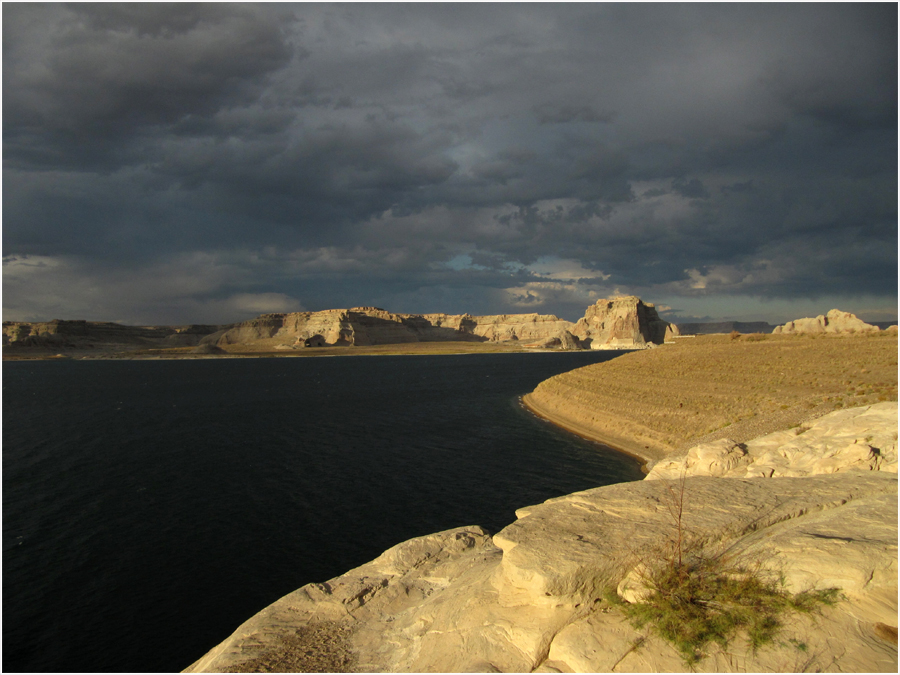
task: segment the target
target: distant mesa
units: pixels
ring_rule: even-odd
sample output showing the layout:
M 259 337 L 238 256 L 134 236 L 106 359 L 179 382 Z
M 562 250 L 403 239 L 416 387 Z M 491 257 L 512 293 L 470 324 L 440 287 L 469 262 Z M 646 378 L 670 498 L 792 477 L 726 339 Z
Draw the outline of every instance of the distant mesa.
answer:
M 245 348 L 255 351 L 285 351 L 336 346 L 366 346 L 423 342 L 514 342 L 523 348 L 565 350 L 594 349 L 642 349 L 661 344 L 678 333 L 677 327 L 660 319 L 653 304 L 645 303 L 635 295 L 599 300 L 587 309 L 584 317 L 574 324 L 555 316 L 532 313 L 473 316 L 468 314 L 396 314 L 377 307 L 359 307 L 311 312 L 269 313 L 238 324 L 136 327 L 104 322 L 73 321 L 29 322 L 3 322 L 3 345 L 6 352 L 81 351 L 88 350 L 122 351 L 193 347 L 192 354 L 210 354 L 240 351 Z
M 526 314 L 495 315 L 395 314 L 379 308 L 369 307 L 264 315 L 207 336 L 201 341 L 225 348 L 246 344 L 262 345 L 269 340 L 273 349 L 300 349 L 325 346 L 363 346 L 433 341 L 516 342 L 525 348 L 560 349 L 641 349 L 664 343 L 666 338 L 679 333 L 676 327 L 660 319 L 653 305 L 644 303 L 636 295 L 599 301 L 587 309 L 585 316 L 574 324 L 552 315 Z
M 678 327 L 661 319 L 653 304 L 645 303 L 637 296 L 625 296 L 612 299 L 601 299 L 587 309 L 585 316 L 576 323 L 573 333 L 584 345 L 594 349 L 640 349 L 662 344 L 667 340 L 680 334 Z
M 587 308 L 583 317 L 574 323 L 551 315 L 531 314 L 474 315 L 466 314 L 396 314 L 381 308 L 367 306 L 311 312 L 269 313 L 235 325 L 129 326 L 108 322 L 57 319 L 46 322 L 3 322 L 3 352 L 49 356 L 63 352 L 129 352 L 144 349 L 191 348 L 188 353 L 212 355 L 245 350 L 285 352 L 335 346 L 366 346 L 426 342 L 513 342 L 525 349 L 570 350 L 593 349 L 644 349 L 658 346 L 680 335 L 737 332 L 745 333 L 770 332 L 777 334 L 817 334 L 877 332 L 880 327 L 863 322 L 854 315 L 834 309 L 815 318 L 798 319 L 775 327 L 763 322 L 686 323 L 677 326 L 660 318 L 654 305 L 632 295 L 599 300 Z
M 147 348 L 193 347 L 198 345 L 203 337 L 223 327 L 212 325 L 161 326 L 128 326 L 110 322 L 99 322 L 80 320 L 54 320 L 46 322 L 3 322 L 3 351 L 45 352 L 102 350 L 107 351 L 126 351 Z
M 773 329 L 772 334 L 793 334 L 797 333 L 816 334 L 879 332 L 879 327 L 864 322 L 851 313 L 841 311 L 833 308 L 824 315 L 820 315 L 814 318 L 803 318 L 788 322 Z

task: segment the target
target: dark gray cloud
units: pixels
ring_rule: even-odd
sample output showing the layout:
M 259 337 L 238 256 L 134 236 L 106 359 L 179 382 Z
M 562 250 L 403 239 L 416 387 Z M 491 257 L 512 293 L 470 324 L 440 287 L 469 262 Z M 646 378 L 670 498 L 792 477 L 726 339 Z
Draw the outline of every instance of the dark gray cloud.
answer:
M 635 292 L 691 316 L 721 316 L 786 319 L 833 301 L 869 316 L 897 313 L 897 8 L 889 4 L 835 5 L 527 4 L 128 4 L 3 5 L 4 318 L 115 318 L 127 321 L 230 321 L 268 310 L 380 304 L 396 311 L 536 311 L 576 318 L 597 296 Z
M 540 124 L 553 123 L 566 123 L 575 121 L 592 122 L 613 122 L 614 114 L 606 112 L 599 112 L 587 105 L 578 107 L 570 105 L 563 105 L 552 103 L 544 103 L 535 107 L 534 112 Z
M 27 4 L 4 9 L 4 162 L 14 166 L 112 170 L 139 160 L 167 126 L 191 116 L 207 117 L 231 106 L 251 103 L 259 97 L 265 76 L 288 62 L 292 54 L 276 15 L 240 5 L 147 4 L 119 5 L 79 4 L 64 6 Z
M 707 199 L 710 195 L 700 180 L 694 178 L 688 181 L 681 179 L 677 179 L 673 181 L 673 190 L 682 196 L 688 198 Z

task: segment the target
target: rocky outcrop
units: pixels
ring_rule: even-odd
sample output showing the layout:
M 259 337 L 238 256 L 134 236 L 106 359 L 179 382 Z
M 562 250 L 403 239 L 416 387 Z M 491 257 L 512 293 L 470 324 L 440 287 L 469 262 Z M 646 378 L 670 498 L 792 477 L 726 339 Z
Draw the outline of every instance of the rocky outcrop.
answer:
M 397 314 L 375 307 L 368 307 L 283 314 L 267 314 L 207 337 L 204 341 L 220 346 L 257 344 L 276 349 L 298 349 L 311 346 L 362 346 L 414 342 L 452 341 L 499 342 L 516 341 L 524 347 L 559 349 L 605 348 L 622 349 L 638 349 L 664 342 L 667 336 L 677 335 L 677 328 L 659 319 L 653 305 L 644 304 L 638 297 L 628 297 L 599 303 L 589 308 L 585 317 L 575 324 L 552 315 L 528 314 L 497 315 Z
M 98 322 L 79 320 L 54 320 L 47 322 L 3 322 L 3 347 L 5 351 L 40 351 L 143 348 L 154 347 L 159 348 L 197 346 L 203 337 L 219 329 L 219 326 L 201 325 L 173 326 L 129 326 L 108 322 Z
M 877 332 L 881 329 L 875 326 L 864 322 L 851 313 L 841 311 L 833 308 L 824 315 L 820 315 L 814 318 L 804 318 L 790 321 L 785 324 L 775 327 L 772 333 L 777 334 L 804 333 L 816 334 L 829 333 L 844 333 Z
M 668 339 L 679 334 L 676 326 L 660 319 L 654 305 L 646 303 L 636 296 L 625 296 L 611 299 L 601 299 L 587 309 L 585 316 L 577 322 L 572 332 L 584 345 L 593 349 L 639 349 L 662 344 Z
M 524 342 L 538 342 L 543 340 L 564 338 L 565 334 L 571 332 L 573 324 L 551 315 L 525 314 L 521 315 L 490 315 L 472 317 L 475 323 L 474 334 L 491 341 L 518 340 Z
M 684 456 L 662 460 L 653 466 L 645 479 L 677 479 L 683 476 L 715 476 L 745 478 L 762 477 L 794 477 L 860 470 L 898 472 L 897 445 L 898 409 L 894 401 L 869 406 L 837 411 L 789 430 L 772 433 L 742 444 L 726 439 L 698 445 L 690 449 Z
M 342 636 L 342 648 L 354 656 L 353 669 L 368 672 L 677 672 L 685 669 L 675 649 L 646 631 L 639 632 L 601 600 L 604 589 L 621 587 L 626 596 L 637 565 L 658 553 L 673 534 L 670 481 L 646 480 L 579 492 L 517 511 L 517 521 L 492 537 L 473 525 L 399 543 L 375 560 L 330 581 L 306 585 L 262 610 L 185 672 L 247 671 L 274 661 L 308 631 Z M 849 472 L 801 477 L 724 479 L 704 474 L 685 477 L 684 526 L 690 534 L 783 579 L 789 591 L 840 587 L 845 599 L 816 616 L 793 615 L 775 644 L 755 652 L 740 640 L 726 649 L 713 647 L 694 669 L 705 672 L 812 670 L 897 672 L 897 476 L 887 471 Z M 821 443 L 840 445 L 866 427 L 873 443 L 896 432 L 896 404 L 892 420 L 872 408 L 829 420 L 813 430 Z
M 562 330 L 557 336 L 544 338 L 538 340 L 525 346 L 539 348 L 550 349 L 577 350 L 582 348 L 579 340 L 568 331 Z
M 193 347 L 203 343 L 238 352 L 242 346 L 254 351 L 287 350 L 326 346 L 365 346 L 419 342 L 457 341 L 478 342 L 518 342 L 522 347 L 571 350 L 586 348 L 638 349 L 661 343 L 678 329 L 659 319 L 653 306 L 633 297 L 601 302 L 589 308 L 585 317 L 575 324 L 552 315 L 528 314 L 508 314 L 500 315 L 396 314 L 377 307 L 359 307 L 308 312 L 264 314 L 248 321 L 225 326 L 133 327 L 110 323 L 79 321 L 55 321 L 43 323 L 5 322 L 3 345 L 12 349 L 109 349 L 135 347 Z
M 364 346 L 413 342 L 462 341 L 484 342 L 517 341 L 526 346 L 565 349 L 579 349 L 580 345 L 570 332 L 574 324 L 552 315 L 525 314 L 519 315 L 491 315 L 485 316 L 434 314 L 417 315 L 395 314 L 373 306 L 357 308 L 283 314 L 267 314 L 207 337 L 204 341 L 221 346 L 266 343 L 273 348 L 298 348 L 329 345 L 344 346 Z

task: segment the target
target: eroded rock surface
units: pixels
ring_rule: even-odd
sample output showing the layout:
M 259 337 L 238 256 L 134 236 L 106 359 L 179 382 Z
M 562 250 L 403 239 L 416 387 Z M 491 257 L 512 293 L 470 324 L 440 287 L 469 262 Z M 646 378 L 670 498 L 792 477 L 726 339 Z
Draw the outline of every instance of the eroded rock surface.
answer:
M 864 322 L 851 313 L 841 311 L 833 308 L 824 315 L 820 315 L 814 318 L 801 318 L 773 328 L 772 334 L 791 333 L 808 333 L 812 334 L 829 333 L 843 333 L 876 332 L 880 330 L 878 327 Z
M 577 322 L 572 332 L 587 346 L 593 349 L 634 349 L 663 344 L 667 339 L 679 335 L 677 326 L 664 321 L 659 317 L 654 305 L 643 301 L 635 296 L 626 296 L 610 299 L 601 299 L 587 309 L 584 317 Z
M 534 314 L 481 316 L 436 314 L 414 315 L 396 314 L 374 307 L 264 315 L 210 336 L 205 341 L 222 346 L 270 342 L 273 348 L 300 348 L 330 345 L 347 346 L 364 346 L 415 342 L 460 341 L 484 342 L 519 341 L 525 346 L 571 349 L 580 349 L 581 345 L 570 333 L 574 325 L 555 316 Z
M 747 478 L 758 477 L 792 477 L 860 470 L 898 472 L 897 443 L 898 407 L 896 402 L 886 402 L 869 406 L 836 411 L 795 428 L 766 435 L 743 444 L 724 439 L 692 447 L 685 455 L 661 460 L 652 467 L 646 479 L 678 479 L 682 474 Z
M 492 538 L 479 527 L 460 528 L 403 542 L 371 562 L 323 584 L 309 584 L 264 609 L 187 671 L 251 670 L 254 662 L 278 663 L 278 650 L 287 650 L 311 627 L 342 636 L 340 644 L 353 655 L 352 668 L 359 671 L 426 672 L 645 672 L 684 671 L 685 666 L 673 648 L 647 632 L 639 632 L 600 600 L 603 589 L 619 587 L 643 561 L 654 557 L 675 531 L 671 512 L 672 480 L 645 480 L 578 492 L 517 511 L 517 520 Z M 711 474 L 685 477 L 684 525 L 691 534 L 784 578 L 789 591 L 840 587 L 846 599 L 816 616 L 791 616 L 776 644 L 754 654 L 740 638 L 726 650 L 712 647 L 696 669 L 705 672 L 811 670 L 897 672 L 897 475 L 891 471 L 853 471 L 781 478 L 722 478 Z M 811 433 L 818 443 L 840 445 L 863 429 L 876 445 L 896 434 L 896 403 L 893 417 L 879 405 L 822 420 L 796 439 Z M 740 465 L 727 452 L 717 460 L 726 474 Z M 710 463 L 706 469 L 692 466 L 698 473 L 719 471 Z M 776 447 L 766 436 L 755 447 Z
M 644 304 L 636 296 L 601 302 L 588 308 L 586 316 L 576 324 L 554 316 L 535 313 L 473 316 L 468 314 L 397 314 L 375 307 L 360 307 L 312 312 L 270 313 L 236 324 L 217 326 L 125 326 L 112 323 L 79 321 L 23 322 L 5 322 L 3 328 L 3 347 L 12 350 L 124 350 L 140 348 L 192 347 L 209 345 L 238 352 L 242 346 L 258 351 L 288 350 L 327 346 L 366 346 L 420 342 L 460 341 L 481 342 L 516 342 L 526 348 L 575 350 L 585 348 L 637 349 L 660 343 L 677 328 L 659 320 L 652 304 Z

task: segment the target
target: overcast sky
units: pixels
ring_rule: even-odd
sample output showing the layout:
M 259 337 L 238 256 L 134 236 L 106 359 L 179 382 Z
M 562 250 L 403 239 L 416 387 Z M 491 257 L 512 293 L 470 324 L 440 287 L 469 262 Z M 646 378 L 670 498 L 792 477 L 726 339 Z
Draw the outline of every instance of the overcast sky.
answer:
M 135 323 L 226 323 L 265 313 L 372 305 L 403 313 L 543 313 L 575 320 L 598 298 L 637 293 L 674 321 L 733 319 L 781 322 L 838 308 L 871 320 L 897 320 L 897 6 L 893 4 L 344 4 L 3 4 L 3 320 L 77 318 Z

